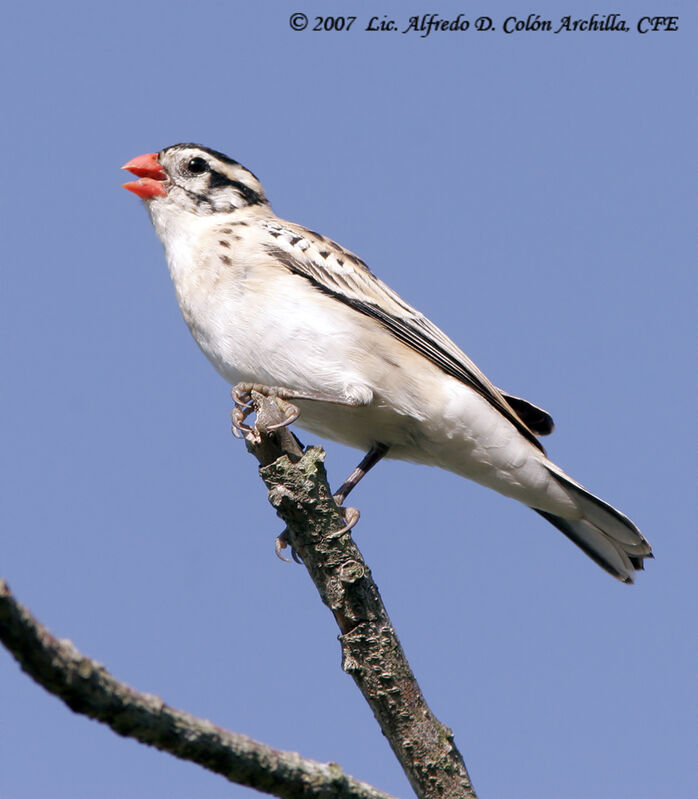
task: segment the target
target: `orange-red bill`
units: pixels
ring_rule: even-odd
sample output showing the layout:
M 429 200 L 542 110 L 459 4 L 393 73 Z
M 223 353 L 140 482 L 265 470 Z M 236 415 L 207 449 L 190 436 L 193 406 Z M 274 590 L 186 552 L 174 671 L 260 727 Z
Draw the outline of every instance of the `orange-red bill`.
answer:
M 127 170 L 131 172 L 138 177 L 150 178 L 163 181 L 168 177 L 159 162 L 157 153 L 148 153 L 132 159 L 122 166 L 122 169 Z
M 130 160 L 121 168 L 129 171 L 141 179 L 125 183 L 123 187 L 143 199 L 151 199 L 158 196 L 167 196 L 167 191 L 163 182 L 167 180 L 167 175 L 159 162 L 157 153 L 148 153 Z
M 162 181 L 146 177 L 138 180 L 129 182 L 122 184 L 122 187 L 130 191 L 138 196 L 142 199 L 151 199 L 157 196 L 167 196 L 167 191 Z

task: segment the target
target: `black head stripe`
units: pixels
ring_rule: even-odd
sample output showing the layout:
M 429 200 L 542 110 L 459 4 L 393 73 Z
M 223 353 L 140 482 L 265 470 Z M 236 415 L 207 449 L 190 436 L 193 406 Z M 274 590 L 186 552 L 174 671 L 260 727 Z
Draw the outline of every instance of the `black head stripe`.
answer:
M 227 164 L 232 166 L 239 165 L 239 162 L 216 150 L 206 147 L 200 146 L 200 149 L 217 159 Z
M 218 151 L 212 149 L 200 144 L 188 142 L 189 143 L 179 143 L 166 148 L 163 152 L 166 151 L 188 149 L 198 149 L 227 164 L 233 166 L 239 165 L 239 163 L 226 155 Z
M 227 176 L 211 168 L 209 176 L 209 187 L 212 189 L 229 186 L 237 188 L 240 185 L 238 181 L 233 180 Z
M 265 198 L 259 193 L 239 181 L 232 179 L 225 175 L 215 170 L 210 170 L 209 185 L 210 189 L 214 189 L 222 187 L 231 187 L 239 193 L 247 205 L 255 205 L 265 202 Z
M 233 159 L 221 152 L 200 144 L 188 142 L 189 143 L 181 143 L 170 146 L 164 149 L 162 152 L 192 148 L 200 150 L 228 165 L 233 166 L 242 166 L 239 162 Z M 257 176 L 250 172 L 253 177 L 258 180 Z

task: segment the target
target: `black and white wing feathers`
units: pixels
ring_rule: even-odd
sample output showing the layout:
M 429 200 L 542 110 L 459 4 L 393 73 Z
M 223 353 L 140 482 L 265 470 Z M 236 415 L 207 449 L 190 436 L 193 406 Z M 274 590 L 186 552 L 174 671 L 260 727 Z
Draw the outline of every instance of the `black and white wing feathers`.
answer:
M 270 238 L 266 247 L 267 253 L 291 272 L 309 281 L 318 290 L 376 320 L 397 339 L 428 359 L 442 370 L 475 390 L 496 408 L 532 443 L 543 452 L 543 448 L 534 434 L 544 435 L 552 430 L 552 419 L 545 411 L 519 398 L 503 394 L 480 370 L 457 345 L 427 318 L 407 303 L 372 273 L 363 261 L 331 240 L 298 225 L 269 220 L 263 223 Z

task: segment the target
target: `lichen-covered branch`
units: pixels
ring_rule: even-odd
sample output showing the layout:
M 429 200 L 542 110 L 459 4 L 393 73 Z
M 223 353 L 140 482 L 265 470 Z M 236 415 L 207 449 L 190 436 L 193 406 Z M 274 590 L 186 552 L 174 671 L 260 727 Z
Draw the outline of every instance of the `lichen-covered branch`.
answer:
M 273 400 L 254 395 L 258 424 L 246 437 L 247 446 L 260 462 L 260 473 L 269 490 L 270 501 L 288 527 L 284 539 L 301 558 L 326 605 L 330 608 L 339 626 L 343 669 L 354 678 L 420 799 L 477 799 L 451 731 L 437 720 L 428 707 L 406 659 L 366 563 L 347 530 L 343 511 L 337 507 L 328 485 L 324 465 L 324 451 L 314 446 L 305 450 L 287 428 L 264 432 L 283 419 Z M 0 579 L 0 639 L 27 674 L 74 710 L 109 725 L 114 731 L 196 763 L 234 782 L 287 799 L 391 799 L 388 795 L 344 774 L 338 765 L 317 763 L 292 752 L 280 751 L 168 706 L 156 696 L 140 693 L 111 676 L 102 665 L 81 654 L 70 641 L 57 639 L 14 599 L 6 583 Z
M 345 526 L 345 520 L 330 492 L 323 463 L 325 452 L 316 446 L 304 450 L 285 427 L 269 433 L 264 431 L 282 419 L 273 401 L 253 394 L 257 415 L 257 425 L 246 437 L 247 446 L 260 462 L 260 475 L 268 487 L 270 501 L 287 527 L 285 538 L 306 567 L 324 602 L 332 612 L 341 631 L 342 666 L 353 678 L 369 704 L 392 748 L 420 799 L 472 799 L 476 796 L 461 755 L 455 746 L 451 731 L 437 720 L 427 705 L 398 640 L 369 569 Z
M 73 710 L 107 724 L 120 735 L 131 737 L 185 760 L 192 761 L 234 782 L 286 799 L 393 799 L 388 795 L 346 775 L 336 763 L 325 764 L 303 758 L 298 753 L 276 750 L 243 735 L 227 731 L 207 721 L 169 707 L 157 696 L 138 692 L 111 676 L 101 664 L 82 655 L 70 641 L 57 639 L 14 599 L 5 581 L 0 580 L 0 640 L 29 675 L 47 690 L 59 697 Z

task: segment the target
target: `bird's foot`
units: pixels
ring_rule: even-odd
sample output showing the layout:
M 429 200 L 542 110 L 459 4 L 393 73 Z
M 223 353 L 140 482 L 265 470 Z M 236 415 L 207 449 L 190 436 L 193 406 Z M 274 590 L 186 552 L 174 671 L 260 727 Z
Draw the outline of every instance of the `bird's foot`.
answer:
M 302 559 L 293 546 L 290 540 L 288 526 L 283 531 L 275 540 L 274 547 L 275 553 L 280 560 L 289 563 L 290 559 L 285 557 L 282 553 L 284 549 L 289 548 L 293 559 L 296 563 L 303 564 Z M 360 513 L 357 508 L 349 507 L 346 508 L 340 507 L 345 519 L 345 524 L 341 529 L 326 534 L 325 538 L 329 540 L 341 537 L 349 532 L 357 523 L 360 517 Z
M 232 395 L 235 405 L 231 415 L 234 435 L 239 438 L 253 433 L 254 429 L 245 423 L 246 419 L 255 411 L 254 394 L 272 398 L 283 415 L 283 420 L 277 423 L 265 425 L 265 430 L 270 432 L 292 424 L 300 415 L 299 409 L 287 400 L 298 396 L 286 388 L 253 383 L 239 383 L 232 389 Z
M 290 547 L 292 558 L 297 563 L 302 564 L 302 560 L 293 547 L 289 539 L 288 533 L 290 533 L 287 526 L 282 533 L 275 539 L 275 552 L 278 558 L 285 562 L 290 562 L 291 561 L 282 554 L 282 550 Z
M 300 410 L 288 400 L 316 401 L 356 407 L 357 402 L 315 392 L 301 392 L 277 386 L 267 386 L 263 384 L 242 382 L 233 387 L 232 396 L 235 404 L 231 414 L 234 434 L 238 438 L 259 436 L 258 429 L 270 432 L 290 425 L 300 416 Z M 382 444 L 374 444 L 362 461 L 333 497 L 344 516 L 345 523 L 343 527 L 326 535 L 330 539 L 337 538 L 349 532 L 359 522 L 360 512 L 355 508 L 342 506 L 347 496 L 368 470 L 386 454 L 388 447 Z M 293 559 L 297 562 L 303 563 L 290 542 L 288 527 L 275 539 L 275 551 L 280 560 L 289 561 L 282 554 L 282 550 L 290 546 Z M 283 417 L 280 421 L 267 422 L 260 416 L 269 416 L 269 411 L 259 404 L 262 397 L 273 400 Z M 244 423 L 253 412 L 257 412 L 257 424 L 253 427 Z
M 344 513 L 345 524 L 342 528 L 327 535 L 326 537 L 330 539 L 338 538 L 347 533 L 358 523 L 360 516 L 360 512 L 357 508 L 349 507 L 342 507 L 340 504 L 340 510 Z

